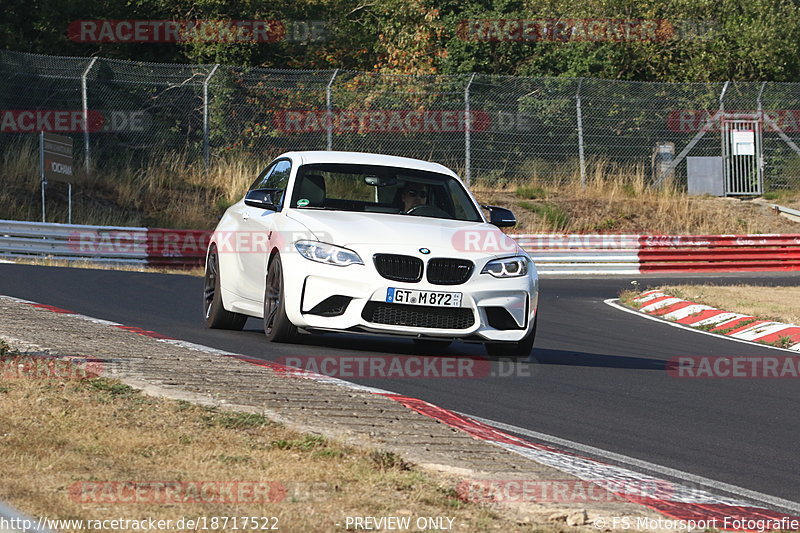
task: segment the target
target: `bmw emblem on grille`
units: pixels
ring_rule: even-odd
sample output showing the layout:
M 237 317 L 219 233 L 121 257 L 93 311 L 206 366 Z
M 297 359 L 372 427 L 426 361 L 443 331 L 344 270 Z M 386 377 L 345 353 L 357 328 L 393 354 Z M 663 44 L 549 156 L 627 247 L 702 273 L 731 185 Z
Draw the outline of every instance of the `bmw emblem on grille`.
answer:
M 425 254 L 430 254 L 430 250 L 427 248 L 420 248 L 419 251 L 420 253 Z

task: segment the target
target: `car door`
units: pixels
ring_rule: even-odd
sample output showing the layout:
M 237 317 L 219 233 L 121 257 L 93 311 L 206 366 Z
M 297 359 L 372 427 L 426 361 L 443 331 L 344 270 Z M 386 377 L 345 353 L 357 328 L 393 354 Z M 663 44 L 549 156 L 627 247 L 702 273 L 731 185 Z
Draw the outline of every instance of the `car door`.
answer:
M 241 234 L 237 236 L 237 244 L 240 269 L 241 291 L 240 296 L 254 302 L 262 302 L 264 297 L 267 261 L 272 244 L 277 240 L 276 229 L 276 220 L 283 208 L 283 193 L 279 193 L 273 198 L 279 210 L 276 211 L 243 205 L 240 215 Z M 280 189 L 285 193 L 292 167 L 289 159 L 283 159 L 275 162 L 262 173 L 260 180 L 256 180 L 249 190 L 268 188 Z

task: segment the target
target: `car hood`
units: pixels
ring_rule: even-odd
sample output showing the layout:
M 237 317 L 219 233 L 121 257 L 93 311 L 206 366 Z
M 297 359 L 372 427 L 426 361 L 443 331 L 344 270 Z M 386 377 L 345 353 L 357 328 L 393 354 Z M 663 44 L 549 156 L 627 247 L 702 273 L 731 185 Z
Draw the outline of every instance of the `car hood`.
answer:
M 287 214 L 288 217 L 304 225 L 320 241 L 343 246 L 362 245 L 379 245 L 428 248 L 440 253 L 445 250 L 452 250 L 467 254 L 494 255 L 507 255 L 511 253 L 520 253 L 521 250 L 514 240 L 506 236 L 495 226 L 482 222 L 473 222 L 414 216 L 358 212 L 290 209 Z

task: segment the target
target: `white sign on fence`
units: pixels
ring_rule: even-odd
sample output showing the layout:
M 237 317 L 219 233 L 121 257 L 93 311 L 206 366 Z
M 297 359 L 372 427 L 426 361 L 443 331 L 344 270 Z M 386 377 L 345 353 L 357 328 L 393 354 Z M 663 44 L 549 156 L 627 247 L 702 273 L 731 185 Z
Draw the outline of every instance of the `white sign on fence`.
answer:
M 752 130 L 742 130 L 740 131 L 732 131 L 731 133 L 732 155 L 755 155 L 755 132 Z

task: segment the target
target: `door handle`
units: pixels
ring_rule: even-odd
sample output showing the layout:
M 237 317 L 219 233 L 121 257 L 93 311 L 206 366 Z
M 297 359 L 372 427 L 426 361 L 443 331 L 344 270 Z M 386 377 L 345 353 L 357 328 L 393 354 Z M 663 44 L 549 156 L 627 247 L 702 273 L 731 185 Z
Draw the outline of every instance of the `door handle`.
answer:
M 246 211 L 242 213 L 242 219 L 245 220 L 249 220 L 250 216 L 249 212 Z

